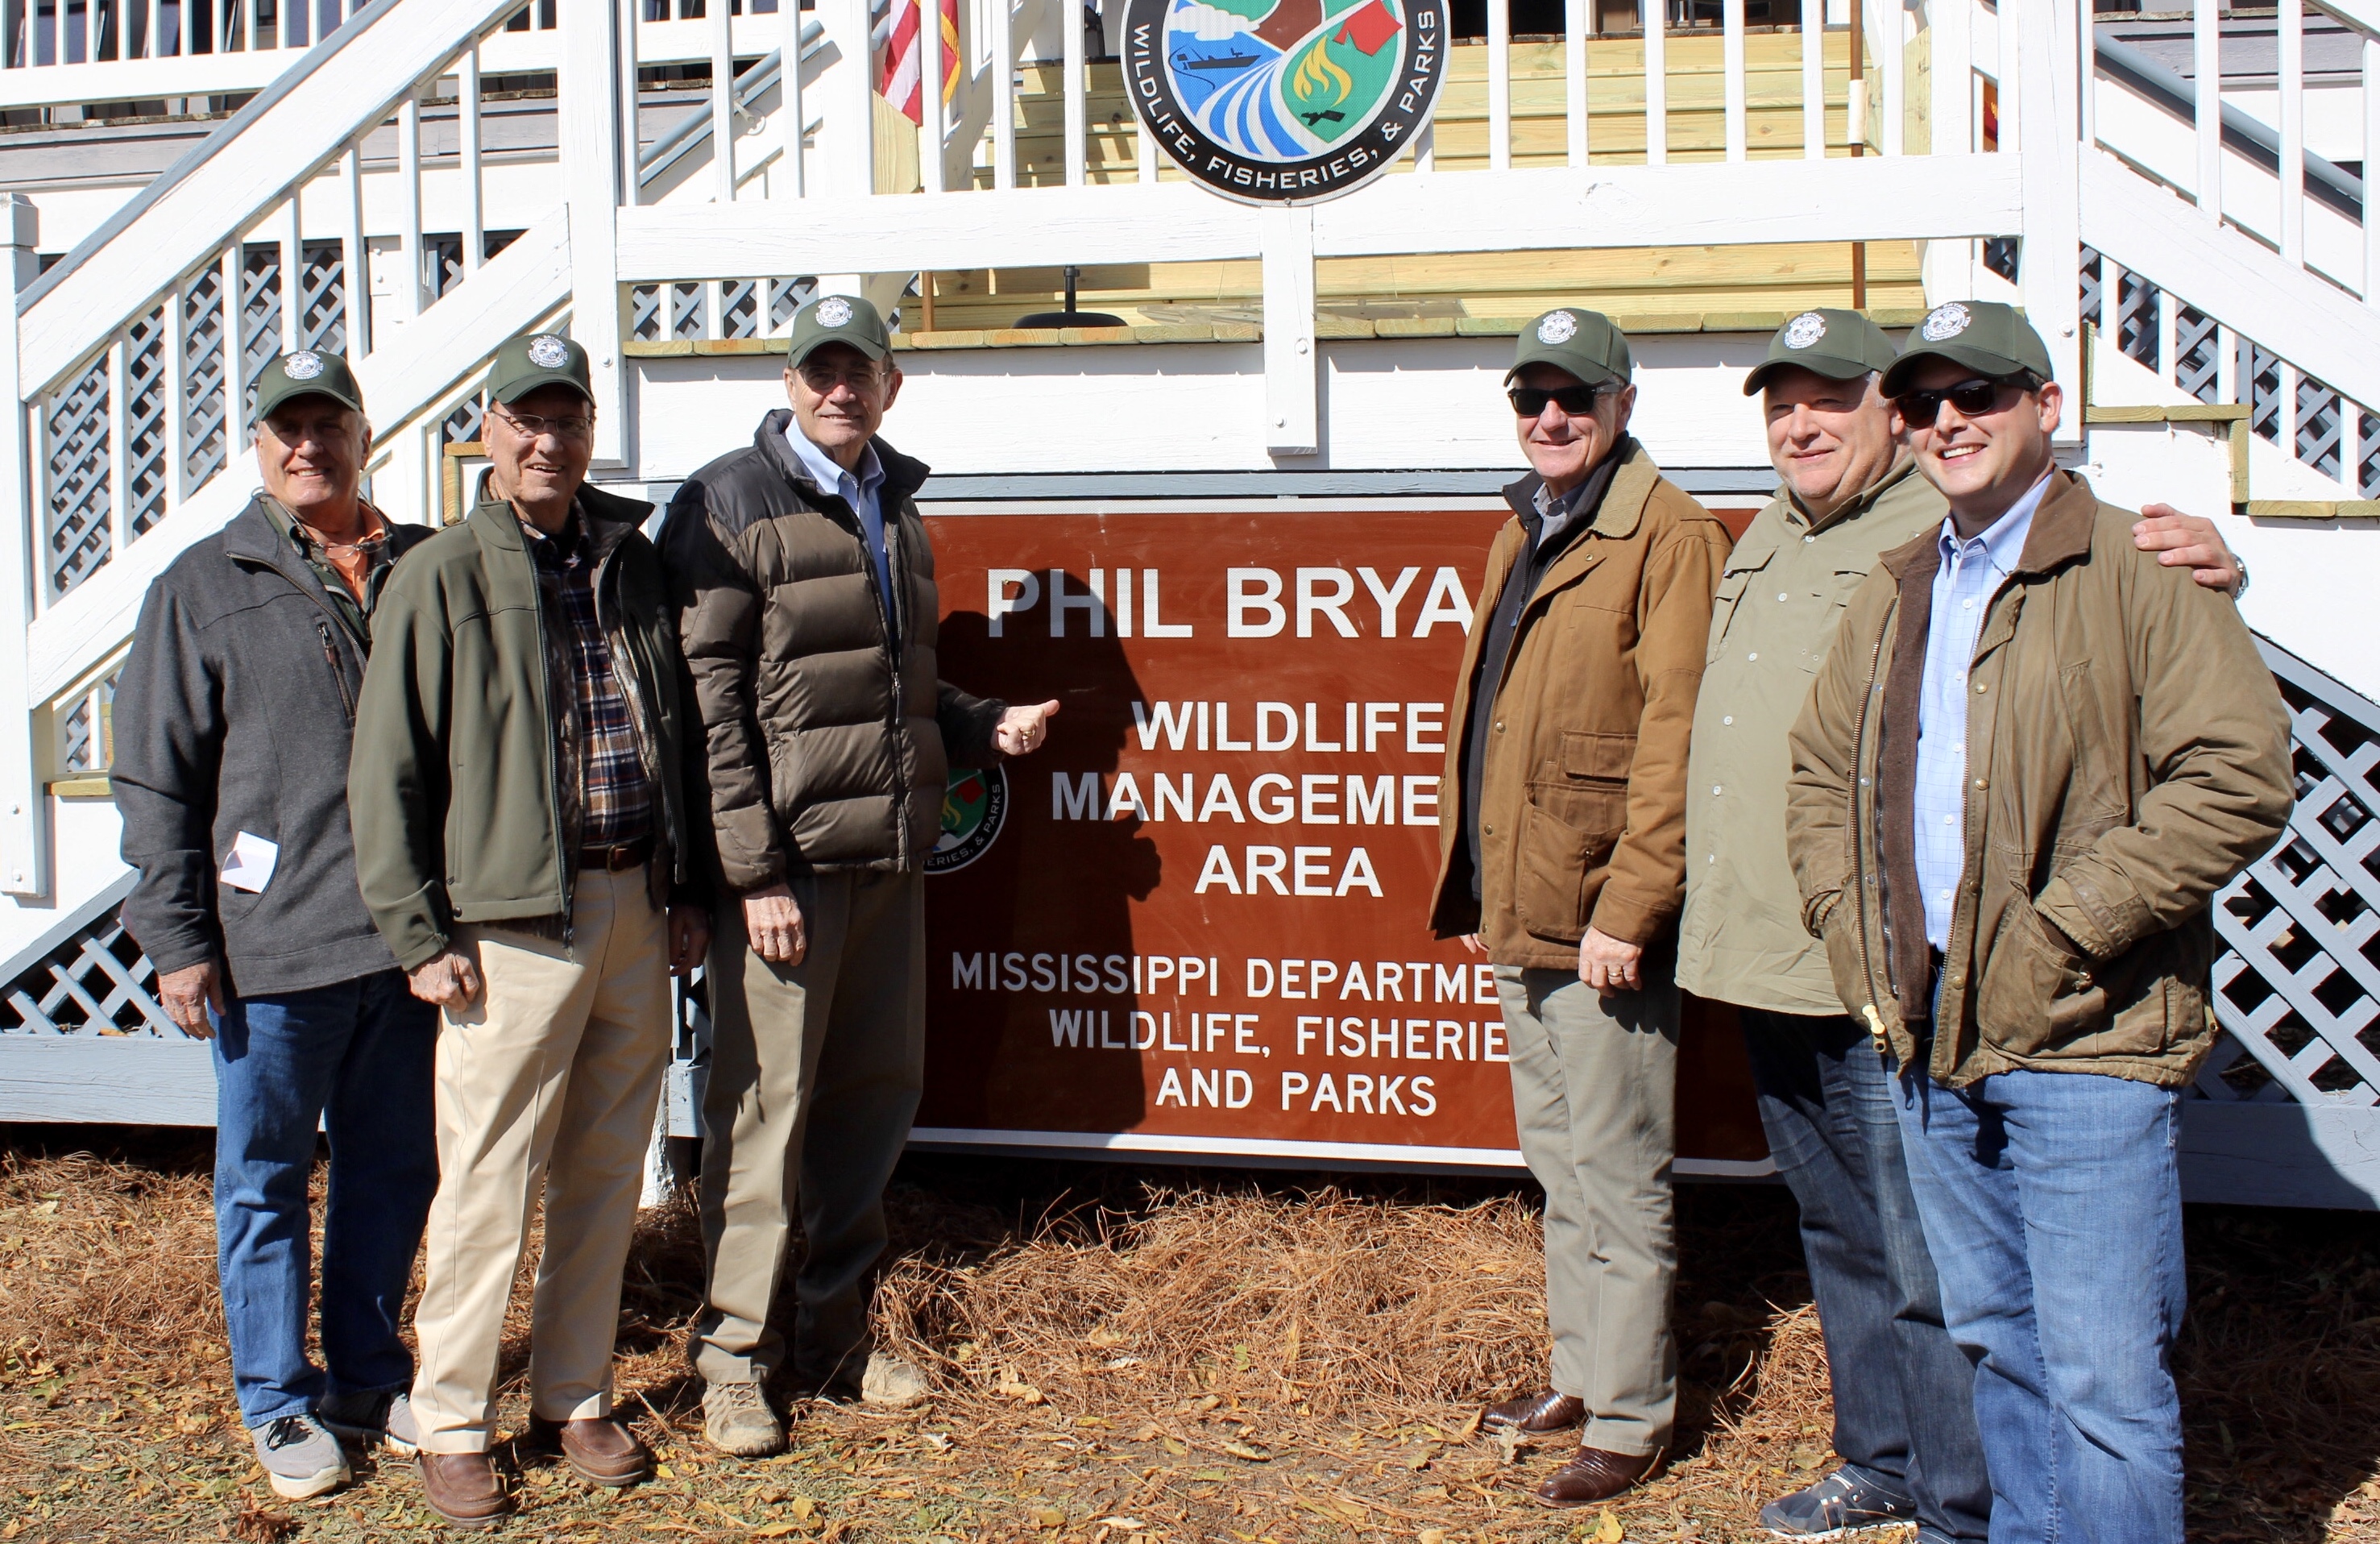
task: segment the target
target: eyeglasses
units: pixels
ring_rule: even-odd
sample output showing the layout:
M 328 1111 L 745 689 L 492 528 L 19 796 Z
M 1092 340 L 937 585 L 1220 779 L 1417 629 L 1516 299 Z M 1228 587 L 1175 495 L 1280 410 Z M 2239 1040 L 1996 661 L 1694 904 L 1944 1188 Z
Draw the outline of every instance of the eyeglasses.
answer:
M 492 410 L 490 416 L 528 436 L 537 439 L 550 432 L 564 440 L 576 441 L 585 440 L 592 434 L 593 419 L 591 416 L 550 417 L 517 413 L 506 409 L 500 412 Z
M 1508 390 L 1508 397 L 1517 416 L 1533 419 L 1541 415 L 1549 401 L 1560 405 L 1567 416 L 1584 416 L 1592 413 L 1595 397 L 1612 394 L 1617 388 L 1582 385 L 1553 388 L 1515 387 Z
M 796 371 L 812 391 L 821 395 L 829 395 L 839 385 L 846 386 L 856 393 L 865 393 L 880 388 L 886 374 L 878 364 L 869 363 L 841 370 L 823 365 L 804 364 Z
M 1903 393 L 1893 400 L 1909 428 L 1932 427 L 1937 421 L 1941 403 L 1949 400 L 1963 416 L 1973 417 L 1992 411 L 2004 388 L 2026 389 L 2022 381 L 1973 378 L 1942 389 L 1914 390 Z

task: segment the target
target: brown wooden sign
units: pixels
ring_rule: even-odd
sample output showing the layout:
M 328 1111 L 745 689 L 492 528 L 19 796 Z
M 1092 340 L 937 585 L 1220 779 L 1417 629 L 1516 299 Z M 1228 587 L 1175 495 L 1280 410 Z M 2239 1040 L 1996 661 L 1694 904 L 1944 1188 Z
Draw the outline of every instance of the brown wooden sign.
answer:
M 924 1140 L 1443 1163 L 1517 1164 L 1504 1030 L 1485 960 L 1426 930 L 1454 677 L 1499 510 L 1298 506 L 934 516 L 944 677 L 1013 701 L 1060 700 L 1045 749 L 1002 771 L 954 781 L 928 882 L 929 1079 L 917 1133 Z M 1680 1102 L 1682 1166 L 1742 1173 L 1766 1166 L 1734 1026 L 1691 1014 Z

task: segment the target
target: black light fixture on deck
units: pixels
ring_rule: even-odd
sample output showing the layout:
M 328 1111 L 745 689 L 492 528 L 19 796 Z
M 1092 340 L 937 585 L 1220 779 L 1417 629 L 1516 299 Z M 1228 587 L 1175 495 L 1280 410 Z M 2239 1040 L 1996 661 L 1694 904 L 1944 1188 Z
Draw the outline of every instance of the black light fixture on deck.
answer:
M 1033 312 L 1020 317 L 1014 324 L 1017 329 L 1053 329 L 1072 327 L 1117 327 L 1128 324 L 1120 317 L 1110 313 L 1080 310 L 1076 309 L 1076 295 L 1080 268 L 1070 263 L 1063 268 L 1064 307 L 1063 310 Z

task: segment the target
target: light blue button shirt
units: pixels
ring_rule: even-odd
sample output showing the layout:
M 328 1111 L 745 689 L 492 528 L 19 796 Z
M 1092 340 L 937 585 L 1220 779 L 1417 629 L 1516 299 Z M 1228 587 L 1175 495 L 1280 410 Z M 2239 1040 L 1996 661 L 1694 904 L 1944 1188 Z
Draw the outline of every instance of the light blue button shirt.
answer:
M 1983 622 L 1994 594 L 2017 567 L 2035 512 L 2047 488 L 2046 476 L 1980 536 L 1961 540 L 1953 520 L 1946 518 L 1939 534 L 1940 564 L 1932 585 L 1932 608 L 1920 699 L 1914 796 L 1915 869 L 1923 900 L 1926 938 L 1935 949 L 1947 951 L 1956 891 L 1964 867 L 1968 676 Z
M 846 471 L 827 454 L 806 437 L 796 419 L 788 420 L 783 435 L 794 455 L 820 487 L 843 498 L 858 517 L 880 585 L 889 634 L 892 625 L 892 596 L 888 553 L 880 494 L 885 473 L 872 444 L 865 448 L 856 472 Z

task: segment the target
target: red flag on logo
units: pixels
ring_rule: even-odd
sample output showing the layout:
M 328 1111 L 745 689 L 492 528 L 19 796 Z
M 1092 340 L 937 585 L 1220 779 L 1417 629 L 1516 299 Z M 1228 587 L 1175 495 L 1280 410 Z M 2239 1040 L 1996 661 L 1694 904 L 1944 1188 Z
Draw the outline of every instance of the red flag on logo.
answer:
M 1345 18 L 1333 41 L 1351 44 L 1366 55 L 1373 55 L 1401 30 L 1401 25 L 1380 0 L 1368 0 L 1368 4 Z

